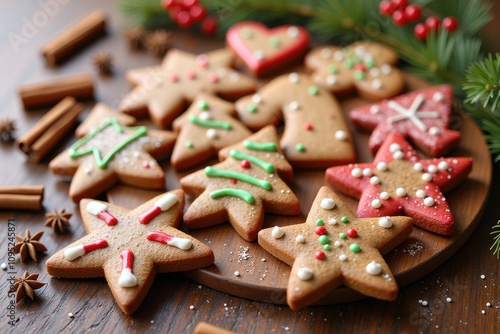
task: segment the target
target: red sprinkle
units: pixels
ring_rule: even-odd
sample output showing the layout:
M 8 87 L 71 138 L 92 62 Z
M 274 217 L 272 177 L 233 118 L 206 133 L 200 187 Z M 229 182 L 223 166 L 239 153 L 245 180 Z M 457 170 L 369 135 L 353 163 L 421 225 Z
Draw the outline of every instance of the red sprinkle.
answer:
M 236 184 L 237 182 L 237 180 L 236 179 L 232 179 L 230 180 L 232 184 Z
M 359 63 L 355 65 L 354 68 L 359 71 L 365 72 L 366 71 L 366 67 L 363 63 Z
M 312 126 L 310 123 L 305 123 L 304 125 L 304 129 L 308 131 L 312 130 L 313 127 Z
M 323 226 L 318 226 L 317 228 L 316 226 L 315 233 L 318 235 L 323 235 L 327 234 L 327 231 L 325 227 Z
M 326 258 L 326 254 L 322 251 L 316 251 L 315 256 L 316 259 L 319 260 L 325 260 Z
M 170 80 L 173 82 L 177 82 L 179 80 L 179 76 L 177 74 L 173 74 L 170 76 Z
M 211 73 L 213 74 L 209 74 L 208 79 L 211 83 L 217 83 L 219 79 L 216 73 Z
M 193 71 L 188 71 L 187 73 L 187 77 L 192 80 L 193 79 L 197 78 L 196 77 L 196 73 Z
M 247 160 L 242 160 L 240 165 L 242 166 L 240 167 L 247 169 L 251 167 L 251 165 L 249 161 Z
M 353 228 L 347 230 L 346 235 L 351 238 L 356 238 L 358 236 L 357 231 Z
M 150 168 L 150 166 L 149 162 L 145 161 L 142 163 L 142 167 L 148 169 Z

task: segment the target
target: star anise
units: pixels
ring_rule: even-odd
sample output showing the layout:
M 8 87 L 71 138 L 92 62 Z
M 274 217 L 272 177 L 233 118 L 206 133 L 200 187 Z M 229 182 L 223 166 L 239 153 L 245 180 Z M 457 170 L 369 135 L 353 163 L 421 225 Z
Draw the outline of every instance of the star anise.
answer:
M 147 36 L 145 43 L 147 49 L 153 54 L 158 57 L 163 57 L 166 53 L 169 48 L 171 39 L 171 33 L 165 30 L 156 30 Z
M 108 75 L 112 73 L 112 57 L 109 53 L 100 51 L 100 52 L 95 53 L 93 56 L 93 63 L 99 74 L 104 75 Z
M 47 251 L 46 247 L 41 243 L 39 241 L 43 234 L 43 230 L 38 232 L 32 236 L 30 234 L 30 230 L 26 229 L 25 233 L 25 237 L 18 234 L 16 236 L 17 242 L 14 247 L 14 252 L 20 254 L 20 259 L 22 264 L 28 256 L 32 258 L 37 263 L 37 252 Z
M 65 229 L 69 227 L 69 219 L 72 215 L 72 213 L 66 212 L 65 213 L 65 209 L 59 210 L 55 210 L 55 208 L 52 212 L 48 213 L 45 214 L 46 220 L 44 224 L 46 226 L 51 227 L 54 231 L 55 232 L 60 233 L 64 232 Z
M 125 39 L 130 49 L 135 50 L 137 50 L 143 48 L 144 46 L 146 34 L 146 30 L 139 26 L 138 26 L 125 31 L 124 36 Z
M 34 300 L 34 290 L 38 289 L 44 286 L 46 283 L 38 281 L 39 274 L 29 274 L 26 270 L 22 277 L 14 276 L 14 285 L 11 286 L 9 293 L 16 292 L 16 304 L 26 295 L 32 300 Z
M 0 140 L 4 142 L 12 141 L 13 139 L 13 132 L 16 130 L 15 121 L 11 119 L 7 118 L 3 120 L 0 120 Z

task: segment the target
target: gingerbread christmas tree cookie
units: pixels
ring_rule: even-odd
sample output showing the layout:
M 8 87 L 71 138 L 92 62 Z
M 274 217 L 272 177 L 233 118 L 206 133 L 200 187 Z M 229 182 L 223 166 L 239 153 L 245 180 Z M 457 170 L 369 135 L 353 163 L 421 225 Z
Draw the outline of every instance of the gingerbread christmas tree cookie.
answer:
M 314 84 L 306 74 L 291 73 L 274 78 L 256 94 L 242 98 L 236 102 L 236 107 L 240 120 L 252 130 L 259 129 L 269 124 L 277 125 L 284 118 L 285 128 L 280 143 L 288 161 L 296 168 L 325 168 L 329 166 L 354 162 L 355 156 L 352 138 L 348 127 L 344 119 L 339 105 L 335 98 L 326 90 Z
M 184 271 L 208 266 L 214 262 L 213 252 L 206 245 L 177 229 L 184 206 L 184 194 L 182 190 L 176 190 L 155 197 L 132 211 L 109 203 L 87 199 L 82 200 L 80 205 L 82 220 L 88 235 L 69 245 L 49 258 L 46 263 L 47 271 L 50 275 L 65 278 L 84 278 L 105 277 L 120 308 L 127 314 L 135 312 L 145 297 L 154 280 L 156 273 Z
M 313 71 L 312 76 L 315 83 L 329 90 L 338 96 L 347 94 L 355 90 L 362 96 L 372 100 L 380 100 L 392 97 L 400 93 L 404 86 L 403 74 L 394 66 L 398 60 L 397 53 L 381 44 L 370 42 L 362 41 L 351 44 L 345 48 L 330 46 L 321 46 L 314 49 L 307 54 L 305 61 L 306 67 Z
M 187 104 L 193 101 L 198 94 L 202 92 L 213 95 L 218 95 L 224 99 L 233 100 L 251 93 L 255 90 L 255 82 L 238 72 L 231 69 L 232 57 L 222 57 L 219 53 L 195 55 L 177 50 L 170 50 L 166 56 L 164 65 L 137 71 L 133 75 L 129 73 L 129 79 L 133 81 L 140 80 L 137 86 L 128 94 L 124 98 L 119 107 L 120 111 L 138 117 L 149 115 L 156 125 L 163 128 L 169 127 L 171 123 L 184 109 Z
M 77 135 L 82 137 L 69 148 L 60 154 L 50 162 L 49 167 L 53 174 L 72 177 L 69 193 L 72 200 L 76 203 L 84 197 L 95 197 L 112 186 L 117 182 L 121 182 L 133 186 L 150 189 L 165 189 L 165 177 L 164 172 L 155 159 L 166 156 L 172 151 L 175 141 L 175 134 L 171 132 L 149 129 L 145 126 L 131 126 L 136 123 L 133 117 L 117 113 L 102 104 L 98 104 L 91 112 L 89 116 L 76 131 Z
M 466 178 L 472 167 L 472 159 L 463 157 L 439 158 L 420 160 L 416 152 L 404 138 L 395 133 L 391 133 L 383 143 L 372 163 L 351 164 L 346 166 L 331 167 L 326 172 L 326 182 L 334 188 L 351 196 L 360 199 L 357 213 L 358 217 L 370 217 L 402 214 L 412 217 L 415 225 L 432 232 L 443 235 L 451 235 L 453 231 L 454 217 L 443 194 L 457 185 Z
M 221 150 L 219 154 L 222 158 L 227 157 L 225 161 L 196 172 L 185 177 L 180 180 L 181 187 L 189 194 L 193 196 L 198 196 L 188 208 L 183 217 L 184 224 L 189 228 L 202 228 L 229 221 L 240 236 L 249 241 L 256 240 L 258 231 L 262 228 L 265 212 L 284 215 L 295 215 L 300 213 L 300 205 L 299 201 L 282 179 L 291 180 L 293 173 L 292 168 L 286 160 L 278 146 L 278 136 L 273 126 L 268 126 L 240 143 Z
M 298 309 L 313 303 L 341 285 L 345 285 L 365 295 L 385 300 L 394 300 L 397 296 L 398 287 L 390 269 L 382 256 L 394 248 L 410 235 L 412 231 L 411 218 L 401 216 L 377 218 L 357 218 L 335 193 L 327 187 L 322 187 L 315 198 L 305 223 L 281 227 L 268 228 L 259 232 L 258 241 L 263 248 L 279 259 L 292 266 L 287 288 L 287 303 L 293 309 Z
M 174 130 L 178 132 L 178 138 L 172 154 L 171 161 L 173 167 L 178 170 L 190 168 L 210 159 L 217 156 L 218 151 L 224 147 L 240 141 L 252 134 L 244 125 L 232 116 L 236 114 L 233 104 L 222 100 L 213 96 L 202 94 L 196 99 L 185 113 L 174 121 L 173 126 Z
M 369 146 L 373 154 L 377 151 L 389 132 L 396 132 L 409 139 L 424 152 L 431 156 L 440 156 L 445 154 L 451 149 L 458 145 L 461 136 L 459 132 L 449 129 L 453 100 L 452 88 L 448 85 L 441 85 L 410 92 L 380 103 L 369 105 L 354 109 L 349 114 L 350 119 L 358 126 L 369 131 L 373 131 L 369 140 Z

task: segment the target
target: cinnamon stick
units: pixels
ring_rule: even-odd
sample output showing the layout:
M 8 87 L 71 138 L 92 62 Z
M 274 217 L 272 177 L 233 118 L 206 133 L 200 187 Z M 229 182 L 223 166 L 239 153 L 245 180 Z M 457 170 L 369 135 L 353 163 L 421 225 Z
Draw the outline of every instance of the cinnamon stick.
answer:
M 106 22 L 106 16 L 105 12 L 101 10 L 98 10 L 81 19 L 65 30 L 42 47 L 42 53 L 49 65 L 55 65 L 91 41 L 105 32 Z
M 70 129 L 76 121 L 80 113 L 83 109 L 83 105 L 76 102 L 73 97 L 67 97 L 59 103 L 40 119 L 38 123 L 25 134 L 16 141 L 16 145 L 28 156 L 28 160 L 32 162 L 37 162 L 41 160 L 51 148 L 53 148 L 57 143 Z
M 41 210 L 44 193 L 44 185 L 35 185 L 33 186 L 0 186 L 0 209 L 5 209 L 36 210 Z
M 68 96 L 72 96 L 77 99 L 83 99 L 92 97 L 94 89 L 92 76 L 89 74 L 81 74 L 59 78 L 54 80 L 35 84 L 27 85 L 20 87 L 18 91 L 25 109 L 47 105 L 53 105 Z

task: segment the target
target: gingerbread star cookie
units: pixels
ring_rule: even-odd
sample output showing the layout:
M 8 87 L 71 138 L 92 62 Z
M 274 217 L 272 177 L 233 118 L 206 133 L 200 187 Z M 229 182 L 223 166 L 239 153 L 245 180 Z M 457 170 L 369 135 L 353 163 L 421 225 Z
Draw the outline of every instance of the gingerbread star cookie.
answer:
M 315 82 L 339 96 L 348 94 L 355 90 L 362 96 L 372 100 L 380 100 L 392 97 L 400 93 L 404 87 L 404 80 L 401 72 L 394 66 L 398 60 L 397 54 L 389 48 L 377 43 L 360 41 L 343 48 L 332 46 L 323 46 L 315 48 L 307 54 L 305 61 L 306 67 L 313 71 L 312 77 Z
M 305 223 L 281 227 L 268 228 L 260 231 L 258 237 L 259 245 L 274 256 L 292 266 L 287 288 L 287 302 L 291 309 L 298 309 L 311 304 L 343 284 L 365 295 L 385 300 L 394 300 L 397 296 L 398 287 L 391 271 L 382 256 L 397 246 L 412 233 L 412 219 L 407 217 L 357 218 L 335 193 L 327 187 L 322 187 L 315 198 Z
M 166 156 L 172 151 L 176 136 L 172 132 L 149 129 L 145 126 L 132 126 L 137 122 L 133 117 L 115 112 L 103 104 L 97 104 L 76 132 L 80 139 L 50 162 L 49 166 L 52 174 L 73 177 L 69 190 L 70 197 L 76 203 L 85 197 L 94 197 L 107 190 L 117 182 L 121 182 L 133 186 L 150 189 L 165 189 L 165 176 L 164 172 L 155 159 Z
M 213 264 L 214 255 L 211 249 L 199 241 L 177 229 L 184 206 L 184 194 L 182 190 L 175 190 L 154 198 L 133 210 L 129 210 L 109 203 L 87 199 L 82 200 L 80 204 L 82 220 L 88 235 L 69 245 L 49 258 L 46 263 L 47 272 L 53 276 L 65 278 L 84 278 L 105 277 L 119 307 L 128 315 L 136 311 L 145 297 L 154 280 L 156 273 L 184 271 L 199 268 Z
M 328 91 L 314 84 L 306 74 L 291 73 L 274 78 L 256 94 L 242 98 L 236 102 L 236 107 L 240 120 L 252 130 L 259 129 L 269 124 L 278 125 L 284 117 L 285 128 L 280 143 L 287 159 L 295 168 L 324 168 L 334 165 L 349 163 L 355 161 L 355 155 L 352 137 L 337 101 Z
M 226 36 L 227 45 L 240 57 L 245 64 L 256 76 L 261 77 L 271 74 L 291 66 L 300 61 L 307 50 L 309 43 L 309 34 L 306 29 L 298 26 L 290 25 L 285 25 L 270 29 L 260 23 L 252 21 L 247 21 L 236 24 L 227 31 Z
M 123 99 L 119 107 L 120 111 L 137 117 L 149 115 L 156 125 L 162 128 L 170 127 L 171 123 L 184 109 L 187 103 L 192 102 L 199 93 L 203 92 L 213 95 L 218 95 L 224 99 L 233 100 L 251 93 L 256 90 L 254 81 L 231 69 L 232 57 L 221 57 L 219 53 L 195 55 L 178 50 L 170 50 L 166 56 L 164 65 L 137 71 L 133 74 L 128 75 L 130 81 L 140 80 L 139 84 L 129 93 Z M 221 64 L 224 59 L 226 64 Z
M 233 104 L 225 101 L 213 96 L 203 94 L 198 96 L 187 111 L 173 122 L 173 129 L 179 133 L 172 155 L 171 160 L 172 166 L 177 170 L 181 170 L 190 168 L 217 156 L 218 151 L 224 147 L 238 142 L 252 134 L 243 124 L 233 117 L 236 113 Z
M 443 235 L 451 235 L 453 231 L 454 218 L 443 193 L 450 190 L 466 178 L 472 167 L 472 159 L 463 157 L 437 158 L 426 160 L 420 160 L 416 152 L 404 138 L 395 133 L 390 133 L 375 156 L 373 163 L 363 163 L 329 168 L 326 172 L 326 182 L 333 187 L 355 198 L 360 198 L 357 213 L 358 217 L 370 217 L 403 214 L 413 218 L 414 224 L 426 230 Z
M 461 136 L 459 131 L 449 130 L 453 99 L 452 88 L 448 85 L 441 85 L 411 92 L 377 104 L 373 104 L 354 109 L 349 114 L 350 119 L 358 126 L 369 131 L 373 131 L 369 140 L 369 146 L 373 154 L 377 151 L 389 132 L 396 132 L 409 139 L 426 154 L 434 157 L 443 155 L 459 144 Z
M 196 229 L 210 226 L 229 221 L 241 237 L 249 241 L 256 240 L 258 231 L 262 228 L 265 212 L 284 215 L 296 215 L 300 213 L 300 202 L 283 180 L 291 180 L 293 176 L 293 169 L 286 160 L 278 146 L 278 137 L 274 126 L 268 126 L 240 143 L 223 149 L 219 153 L 221 159 L 227 158 L 222 162 L 186 176 L 180 180 L 181 187 L 191 196 L 198 196 L 188 208 L 183 217 L 184 224 L 189 228 Z

